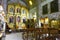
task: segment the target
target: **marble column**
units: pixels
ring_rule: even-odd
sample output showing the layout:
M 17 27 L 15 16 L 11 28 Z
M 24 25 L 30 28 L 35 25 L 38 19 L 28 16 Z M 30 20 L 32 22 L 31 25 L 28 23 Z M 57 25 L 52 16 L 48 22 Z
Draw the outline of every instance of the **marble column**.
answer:
M 2 0 L 2 3 L 5 14 L 7 13 L 7 0 Z
M 37 8 L 37 23 L 39 28 L 39 22 L 40 18 L 42 15 L 42 9 L 41 4 L 41 0 L 37 0 L 38 3 Z

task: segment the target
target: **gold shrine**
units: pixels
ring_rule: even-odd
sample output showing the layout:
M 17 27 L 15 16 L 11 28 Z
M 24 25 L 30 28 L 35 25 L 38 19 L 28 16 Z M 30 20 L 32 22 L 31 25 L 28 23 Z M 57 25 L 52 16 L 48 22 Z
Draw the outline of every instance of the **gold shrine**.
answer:
M 6 9 L 8 9 L 7 20 L 7 21 L 9 28 L 19 28 L 19 24 L 20 25 L 23 23 L 23 20 L 27 21 L 28 17 L 28 9 L 26 7 L 22 6 L 19 4 L 8 4 L 8 8 Z M 20 26 L 20 27 L 21 27 L 22 26 Z

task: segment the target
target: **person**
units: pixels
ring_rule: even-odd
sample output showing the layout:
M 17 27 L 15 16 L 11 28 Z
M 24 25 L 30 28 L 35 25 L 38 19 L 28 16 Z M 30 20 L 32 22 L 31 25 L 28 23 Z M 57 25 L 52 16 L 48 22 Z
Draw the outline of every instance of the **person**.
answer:
M 10 29 L 7 23 L 8 22 L 4 22 L 6 23 L 6 28 L 5 32 L 9 32 Z
M 26 22 L 27 29 L 28 28 L 30 28 L 30 22 L 29 18 Z
M 3 21 L 0 19 L 0 40 L 2 40 L 3 35 L 4 36 L 5 31 L 4 28 L 5 30 L 5 25 Z

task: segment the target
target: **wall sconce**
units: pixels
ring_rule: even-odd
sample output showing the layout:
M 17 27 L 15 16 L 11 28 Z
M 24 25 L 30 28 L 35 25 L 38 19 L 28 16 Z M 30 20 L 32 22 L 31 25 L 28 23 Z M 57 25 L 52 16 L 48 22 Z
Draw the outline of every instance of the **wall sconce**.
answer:
M 32 5 L 32 1 L 30 0 L 29 3 L 31 5 Z
M 49 22 L 49 20 L 46 16 L 45 20 L 45 24 L 48 24 Z
M 41 23 L 44 23 L 44 19 L 42 18 L 40 19 Z
M 54 25 L 57 25 L 58 23 L 58 21 L 56 20 L 52 20 L 52 24 Z
M 36 19 L 36 15 L 33 15 L 34 22 Z

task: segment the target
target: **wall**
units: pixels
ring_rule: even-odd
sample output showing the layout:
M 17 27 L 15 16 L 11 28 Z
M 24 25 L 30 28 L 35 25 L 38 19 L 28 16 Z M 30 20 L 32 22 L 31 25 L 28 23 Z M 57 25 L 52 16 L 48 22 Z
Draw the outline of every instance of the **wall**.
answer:
M 36 8 L 35 6 L 34 8 L 29 11 L 29 18 L 32 19 L 33 18 L 33 14 L 37 13 Z
M 4 9 L 4 12 L 7 13 L 7 0 L 2 0 L 2 4 Z
M 45 1 L 40 4 L 39 5 L 39 13 L 40 17 L 43 16 L 41 17 L 46 17 L 46 16 L 50 18 L 51 20 L 53 18 L 58 19 L 58 18 L 60 15 L 60 0 L 58 0 L 59 10 L 59 12 L 51 13 L 50 14 L 50 10 L 49 6 L 50 8 L 50 3 L 48 3 L 54 0 L 47 0 Z M 48 14 L 44 15 L 42 13 L 42 6 L 46 4 L 48 4 Z

